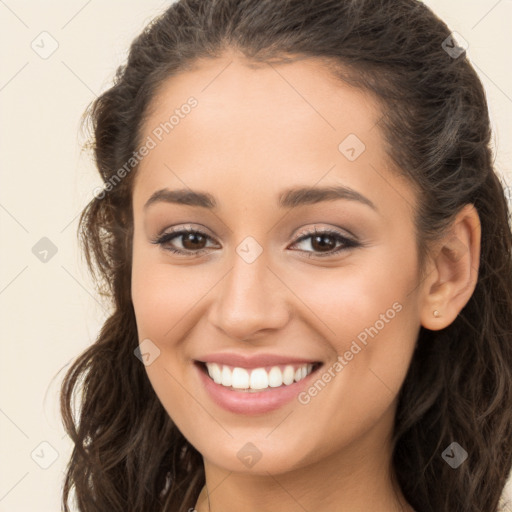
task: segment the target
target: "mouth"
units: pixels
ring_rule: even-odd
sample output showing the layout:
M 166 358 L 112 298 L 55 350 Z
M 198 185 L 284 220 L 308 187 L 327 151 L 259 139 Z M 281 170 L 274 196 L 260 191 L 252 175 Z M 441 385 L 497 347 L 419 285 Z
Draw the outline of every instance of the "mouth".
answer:
M 228 390 L 249 393 L 253 393 L 266 392 L 281 388 L 285 388 L 301 381 L 315 372 L 324 364 L 322 362 L 296 363 L 285 364 L 253 368 L 246 368 L 213 362 L 195 361 L 194 363 L 210 380 Z

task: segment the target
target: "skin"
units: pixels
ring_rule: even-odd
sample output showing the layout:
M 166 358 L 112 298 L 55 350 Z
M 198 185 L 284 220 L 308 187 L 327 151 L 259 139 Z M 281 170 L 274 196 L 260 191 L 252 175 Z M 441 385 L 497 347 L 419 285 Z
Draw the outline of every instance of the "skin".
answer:
M 416 198 L 412 186 L 393 172 L 377 122 L 383 113 L 371 96 L 334 79 L 319 60 L 305 59 L 282 65 L 255 65 L 231 50 L 219 59 L 197 61 L 195 67 L 167 80 L 159 91 L 142 131 L 143 139 L 192 95 L 199 103 L 141 162 L 133 187 L 134 234 L 133 239 L 132 295 L 140 341 L 149 338 L 161 353 L 146 369 L 152 385 L 167 412 L 192 445 L 203 455 L 207 483 L 197 501 L 196 511 L 294 512 L 312 510 L 351 512 L 373 510 L 384 512 L 412 510 L 392 478 L 390 442 L 398 393 L 407 372 L 421 325 L 434 331 L 450 324 L 470 298 L 476 284 L 480 242 L 480 222 L 471 204 L 461 211 L 428 260 L 425 276 L 420 278 L 413 220 Z M 249 417 L 226 411 L 211 401 L 200 381 L 193 360 L 206 353 L 221 352 L 286 354 L 321 361 L 329 368 L 359 335 L 397 302 L 402 308 L 307 405 L 295 400 L 272 412 Z M 289 187 L 343 185 L 354 189 L 375 204 L 376 210 L 355 200 L 339 199 L 285 209 L 277 205 L 278 194 Z M 208 247 L 203 255 L 176 255 L 151 241 L 163 232 L 189 225 L 212 238 L 197 247 Z M 214 195 L 217 209 L 158 202 L 143 210 L 148 197 L 161 188 L 188 188 Z M 310 238 L 297 242 L 301 235 L 313 229 L 331 229 L 363 244 L 326 257 Z M 337 148 L 348 134 L 356 134 L 367 148 L 355 161 L 349 161 Z M 264 249 L 260 256 L 249 265 L 235 249 L 249 235 Z M 263 456 L 252 468 L 245 467 L 236 455 L 247 442 L 253 443 Z M 192 247 L 181 236 L 166 245 Z

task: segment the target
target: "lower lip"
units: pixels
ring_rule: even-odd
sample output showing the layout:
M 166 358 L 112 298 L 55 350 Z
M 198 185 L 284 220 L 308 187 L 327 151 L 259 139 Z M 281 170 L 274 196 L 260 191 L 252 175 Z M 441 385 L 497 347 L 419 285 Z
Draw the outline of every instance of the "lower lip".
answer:
M 221 385 L 214 382 L 198 364 L 194 364 L 198 373 L 207 392 L 215 403 L 221 407 L 233 413 L 248 415 L 263 414 L 276 410 L 297 397 L 302 390 L 309 385 L 311 380 L 317 373 L 319 367 L 308 375 L 303 379 L 290 385 L 285 385 L 275 388 L 270 387 L 257 392 L 237 391 Z

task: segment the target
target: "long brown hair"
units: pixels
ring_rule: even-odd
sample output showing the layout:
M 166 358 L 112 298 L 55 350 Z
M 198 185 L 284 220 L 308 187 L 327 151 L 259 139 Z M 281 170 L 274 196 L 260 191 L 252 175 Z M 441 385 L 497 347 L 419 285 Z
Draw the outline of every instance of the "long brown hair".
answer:
M 424 262 L 430 245 L 466 203 L 475 204 L 482 225 L 481 256 L 478 281 L 472 297 L 452 324 L 438 332 L 421 328 L 412 362 L 399 396 L 393 439 L 393 467 L 404 496 L 418 512 L 495 512 L 512 463 L 512 236 L 509 211 L 503 187 L 493 167 L 488 109 L 482 84 L 465 54 L 445 51 L 454 46 L 448 27 L 421 2 L 411 0 L 179 0 L 157 18 L 132 42 L 127 63 L 118 69 L 113 86 L 96 99 L 88 110 L 97 167 L 106 186 L 131 157 L 141 142 L 140 126 L 159 85 L 200 58 L 216 58 L 228 47 L 241 51 L 251 60 L 267 63 L 295 56 L 319 58 L 341 79 L 374 94 L 383 108 L 379 126 L 386 139 L 388 153 L 396 168 L 421 193 L 415 219 L 420 260 Z M 151 387 L 143 365 L 134 354 L 138 341 L 130 288 L 132 220 L 131 189 L 136 167 L 89 202 L 80 219 L 79 235 L 89 267 L 98 283 L 98 291 L 111 299 L 112 311 L 94 343 L 75 360 L 62 383 L 61 408 L 65 429 L 75 444 L 64 483 L 63 504 L 65 512 L 73 489 L 79 511 L 181 512 L 193 507 L 204 481 L 203 459 L 172 422 Z M 455 440 L 469 453 L 468 459 L 454 471 L 440 455 Z M 76 413 L 73 407 L 78 391 L 81 395 Z

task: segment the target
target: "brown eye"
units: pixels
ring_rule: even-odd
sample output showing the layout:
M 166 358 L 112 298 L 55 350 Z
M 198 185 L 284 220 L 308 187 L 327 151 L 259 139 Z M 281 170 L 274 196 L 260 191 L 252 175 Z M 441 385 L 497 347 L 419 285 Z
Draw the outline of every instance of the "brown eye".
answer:
M 358 247 L 362 244 L 354 240 L 348 238 L 335 231 L 322 231 L 316 230 L 302 236 L 293 244 L 295 246 L 302 245 L 299 250 L 308 254 L 309 257 L 316 256 L 320 257 L 327 256 L 332 256 L 349 249 Z M 308 245 L 312 250 L 308 250 Z
M 182 238 L 182 244 L 185 249 L 190 250 L 195 250 L 204 248 L 206 244 L 207 239 L 201 234 L 197 232 L 192 232 L 194 233 L 189 233 L 180 235 Z
M 213 246 L 207 247 L 208 242 L 212 240 L 211 237 L 197 230 L 188 229 L 184 229 L 166 233 L 151 242 L 162 247 L 166 250 L 173 253 L 187 255 L 196 256 L 208 251 Z
M 315 251 L 323 252 L 331 250 L 336 247 L 336 241 L 333 236 L 329 235 L 314 235 L 311 240 L 311 245 Z

